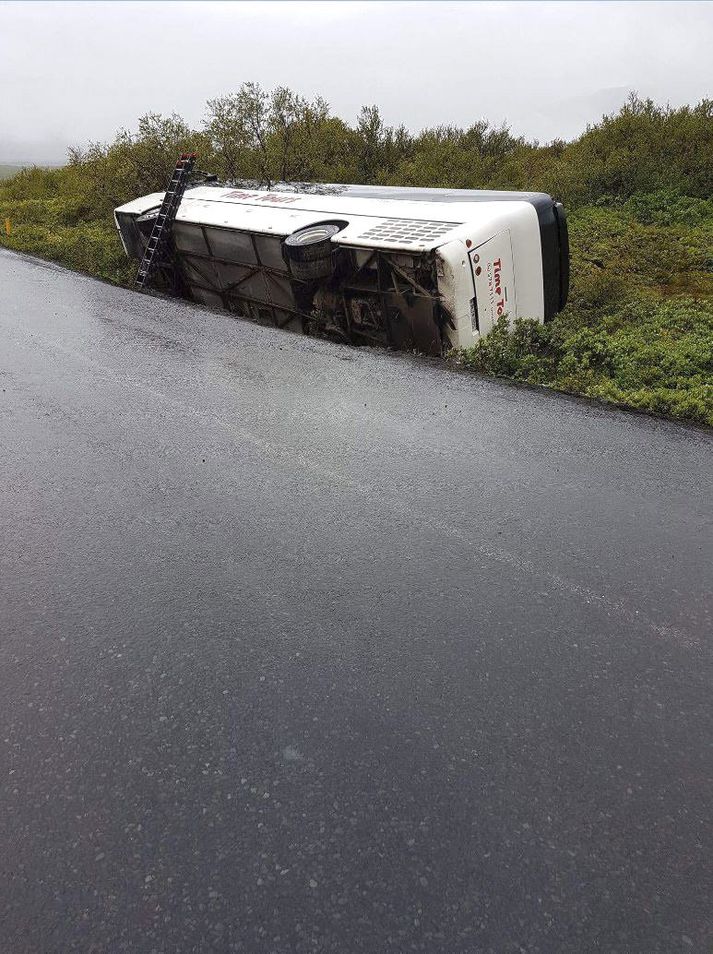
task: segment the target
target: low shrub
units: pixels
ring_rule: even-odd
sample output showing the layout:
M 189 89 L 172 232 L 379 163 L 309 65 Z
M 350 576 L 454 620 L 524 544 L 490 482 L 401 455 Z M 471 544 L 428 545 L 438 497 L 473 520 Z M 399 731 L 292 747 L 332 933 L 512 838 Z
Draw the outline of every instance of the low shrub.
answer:
M 713 426 L 713 301 L 680 297 L 675 299 L 624 301 L 601 316 L 596 326 L 582 324 L 573 313 L 567 310 L 546 326 L 521 318 L 511 327 L 506 316 L 500 319 L 491 333 L 474 347 L 456 352 L 450 357 L 460 366 L 489 374 L 500 375 L 569 392 L 582 394 Z

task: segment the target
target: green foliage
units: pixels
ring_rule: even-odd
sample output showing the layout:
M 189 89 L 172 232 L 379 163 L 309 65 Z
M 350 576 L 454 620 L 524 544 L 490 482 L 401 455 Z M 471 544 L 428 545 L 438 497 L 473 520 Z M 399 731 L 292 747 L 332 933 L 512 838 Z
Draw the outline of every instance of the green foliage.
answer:
M 710 224 L 713 217 L 713 201 L 695 198 L 664 190 L 659 190 L 652 193 L 635 193 L 624 203 L 623 208 L 637 221 L 645 225 L 675 226 L 690 226 Z
M 117 283 L 129 283 L 136 265 L 127 261 L 112 221 L 113 208 L 137 196 L 162 191 L 180 151 L 198 151 L 201 166 L 228 181 L 247 179 L 270 184 L 284 180 L 373 183 L 438 187 L 541 190 L 564 200 L 569 212 L 572 265 L 570 304 L 547 326 L 521 319 L 511 328 L 505 318 L 476 347 L 452 356 L 462 367 L 613 401 L 677 418 L 713 424 L 713 100 L 675 109 L 633 96 L 617 114 L 604 117 L 574 142 L 530 143 L 480 119 L 465 129 L 441 125 L 413 135 L 402 126 L 388 126 L 376 105 L 364 106 L 353 128 L 332 113 L 321 96 L 309 100 L 283 87 L 268 92 L 255 83 L 244 83 L 236 92 L 209 101 L 201 130 L 192 130 L 180 116 L 145 115 L 134 133 L 122 130 L 111 143 L 70 150 L 68 165 L 58 169 L 28 168 L 2 179 L 8 170 L 0 166 L 0 226 L 10 218 L 11 235 L 0 232 L 1 244 L 63 263 Z
M 127 261 L 111 216 L 98 215 L 91 196 L 73 189 L 71 172 L 68 168 L 53 170 L 31 168 L 0 184 L 0 228 L 8 218 L 11 224 L 11 232 L 8 237 L 3 230 L 0 234 L 3 246 L 43 257 L 117 283 L 128 283 L 136 267 Z
M 60 228 L 37 225 L 25 226 L 13 232 L 10 238 L 3 238 L 2 244 L 20 251 L 55 261 L 68 267 L 83 271 L 117 284 L 128 284 L 135 275 L 136 265 L 128 261 L 113 229 L 97 223 L 85 223 L 81 225 Z
M 506 316 L 500 319 L 492 332 L 473 348 L 461 350 L 451 357 L 460 367 L 617 402 L 634 407 L 713 426 L 713 302 L 681 297 L 667 300 L 655 299 L 612 303 L 595 324 L 572 308 L 568 308 L 551 323 L 544 326 L 529 319 L 519 319 L 511 329 Z
M 604 304 L 601 294 L 606 287 L 617 286 L 616 295 L 652 292 L 667 294 L 682 290 L 688 294 L 713 294 L 713 284 L 710 259 L 713 248 L 713 208 L 709 209 L 707 219 L 694 215 L 689 223 L 682 215 L 679 221 L 666 225 L 656 222 L 644 224 L 631 212 L 630 201 L 614 208 L 586 207 L 577 210 L 569 216 L 574 299 L 583 298 L 598 309 Z M 690 201 L 697 212 L 713 205 L 699 200 L 681 198 L 681 206 Z
M 570 206 L 595 201 L 602 195 L 613 195 L 625 199 L 639 192 L 647 193 L 665 190 L 693 197 L 706 198 L 713 194 L 713 100 L 704 100 L 695 107 L 685 106 L 677 109 L 657 106 L 649 99 L 643 101 L 633 94 L 617 115 L 605 117 L 564 151 L 560 194 Z
M 256 83 L 244 83 L 237 92 L 208 101 L 204 127 L 209 149 L 201 152 L 201 160 L 225 181 L 252 180 L 268 185 L 281 181 L 314 181 L 345 174 L 357 164 L 354 133 L 340 120 L 330 116 L 328 104 L 319 96 L 310 101 L 286 88 L 278 87 L 270 95 Z

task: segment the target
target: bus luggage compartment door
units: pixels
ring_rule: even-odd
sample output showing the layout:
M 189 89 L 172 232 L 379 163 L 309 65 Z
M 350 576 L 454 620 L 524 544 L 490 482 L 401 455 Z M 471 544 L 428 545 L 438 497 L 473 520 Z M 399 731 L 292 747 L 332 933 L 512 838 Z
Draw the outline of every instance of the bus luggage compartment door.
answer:
M 478 330 L 481 335 L 487 334 L 500 317 L 506 314 L 511 322 L 517 317 L 517 300 L 510 230 L 504 230 L 469 252 L 469 256 L 477 302 Z

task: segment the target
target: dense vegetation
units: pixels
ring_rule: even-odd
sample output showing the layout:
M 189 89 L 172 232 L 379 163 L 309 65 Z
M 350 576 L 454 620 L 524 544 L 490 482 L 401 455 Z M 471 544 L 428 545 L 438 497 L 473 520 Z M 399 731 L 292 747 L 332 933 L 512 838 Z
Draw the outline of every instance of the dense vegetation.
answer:
M 67 166 L 57 169 L 28 169 L 0 183 L 0 221 L 11 220 L 11 235 L 2 234 L 2 243 L 120 283 L 132 279 L 134 266 L 126 261 L 112 225 L 113 207 L 141 194 L 162 190 L 179 151 L 197 150 L 201 166 L 227 180 L 248 179 L 272 183 L 282 180 L 354 182 L 472 188 L 528 189 L 549 192 L 566 203 L 570 220 L 573 271 L 570 305 L 547 327 L 521 320 L 512 330 L 505 321 L 477 347 L 451 357 L 464 367 L 615 401 L 713 426 L 713 175 L 713 100 L 676 110 L 632 97 L 618 114 L 604 118 L 572 143 L 533 144 L 480 120 L 465 130 L 445 125 L 413 135 L 402 127 L 386 127 L 376 106 L 364 108 L 354 128 L 332 115 L 323 99 L 306 100 L 283 88 L 268 94 L 254 84 L 245 84 L 237 93 L 208 102 L 204 127 L 193 131 L 179 116 L 146 115 L 135 133 L 121 132 L 112 143 L 71 150 Z

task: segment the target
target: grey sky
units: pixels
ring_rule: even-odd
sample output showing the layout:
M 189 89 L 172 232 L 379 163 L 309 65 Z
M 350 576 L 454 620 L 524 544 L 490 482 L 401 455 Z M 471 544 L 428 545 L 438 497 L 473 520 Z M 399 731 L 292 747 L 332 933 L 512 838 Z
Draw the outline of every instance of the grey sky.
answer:
M 363 103 L 379 103 L 386 121 L 414 128 L 449 122 L 465 125 L 480 117 L 509 123 L 515 131 L 545 141 L 556 136 L 573 137 L 590 121 L 618 107 L 630 89 L 674 105 L 713 96 L 713 3 L 657 2 L 620 3 L 280 2 L 268 3 L 0 2 L 0 161 L 62 161 L 68 144 L 111 138 L 119 126 L 134 127 L 138 116 L 147 111 L 177 112 L 198 126 L 206 99 L 234 90 L 245 80 L 255 80 L 267 87 L 284 84 L 306 95 L 323 94 L 337 114 L 352 122 Z

